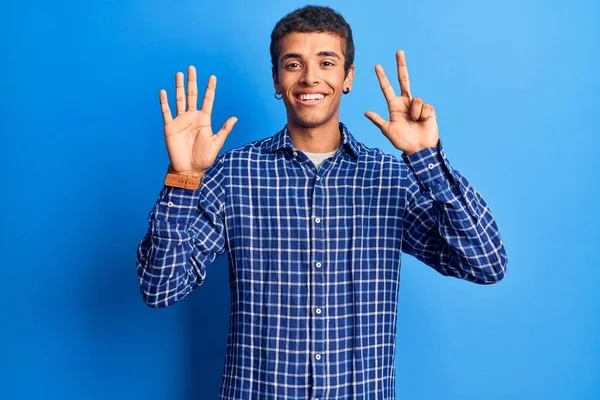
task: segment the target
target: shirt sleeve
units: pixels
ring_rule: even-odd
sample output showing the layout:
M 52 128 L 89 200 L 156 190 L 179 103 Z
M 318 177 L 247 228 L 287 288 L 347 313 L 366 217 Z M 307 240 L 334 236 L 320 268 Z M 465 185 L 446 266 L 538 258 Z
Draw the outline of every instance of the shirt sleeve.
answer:
M 223 162 L 221 155 L 205 173 L 198 189 L 194 190 L 163 186 L 158 199 L 148 217 L 148 230 L 137 249 L 137 270 L 142 298 L 151 307 L 167 307 L 182 299 L 194 289 L 202 284 L 206 275 L 206 267 L 219 255 L 226 251 L 226 243 L 224 223 L 224 215 Z
M 505 275 L 507 264 L 507 257 L 503 243 L 495 221 L 484 199 L 458 171 L 452 168 L 445 154 L 440 140 L 437 147 L 427 148 L 409 155 L 401 154 L 408 167 L 407 184 L 407 206 L 404 211 L 402 251 L 414 256 L 443 275 L 455 277 L 480 284 L 490 284 L 500 281 Z

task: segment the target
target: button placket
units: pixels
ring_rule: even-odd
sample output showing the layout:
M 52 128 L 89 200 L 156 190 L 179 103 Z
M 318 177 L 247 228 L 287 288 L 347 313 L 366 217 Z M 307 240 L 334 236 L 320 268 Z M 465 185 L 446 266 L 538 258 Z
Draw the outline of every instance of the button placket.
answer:
M 312 231 L 312 260 L 315 271 L 311 285 L 313 289 L 310 300 L 312 313 L 308 315 L 313 320 L 311 338 L 314 342 L 311 345 L 313 357 L 312 367 L 314 380 L 313 383 L 313 389 L 317 391 L 326 384 L 324 365 L 322 361 L 323 353 L 326 349 L 324 344 L 327 334 L 325 326 L 323 305 L 325 296 L 325 274 L 321 273 L 322 261 L 325 257 L 327 232 L 322 224 L 324 223 L 322 212 L 325 206 L 324 201 L 324 187 L 319 183 L 323 181 L 322 176 L 314 174 L 313 185 L 312 214 L 312 222 L 310 227 Z

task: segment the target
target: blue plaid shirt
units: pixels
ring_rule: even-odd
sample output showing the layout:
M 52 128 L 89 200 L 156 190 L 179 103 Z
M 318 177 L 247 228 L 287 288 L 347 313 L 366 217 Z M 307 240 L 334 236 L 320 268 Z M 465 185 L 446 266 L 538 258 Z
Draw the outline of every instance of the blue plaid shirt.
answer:
M 495 221 L 483 197 L 449 164 L 440 140 L 436 146 L 399 158 L 358 142 L 341 123 L 342 146 L 317 169 L 304 153 L 294 148 L 287 129 L 219 155 L 213 166 L 207 170 L 198 191 L 164 186 L 149 216 L 149 230 L 137 249 L 137 268 L 143 300 L 151 307 L 165 307 L 176 303 L 205 281 L 208 265 L 221 253 L 228 254 L 231 295 L 230 325 L 220 399 L 395 399 L 395 352 L 397 305 L 402 252 L 412 255 L 440 273 L 480 284 L 489 284 L 502 280 L 508 261 Z

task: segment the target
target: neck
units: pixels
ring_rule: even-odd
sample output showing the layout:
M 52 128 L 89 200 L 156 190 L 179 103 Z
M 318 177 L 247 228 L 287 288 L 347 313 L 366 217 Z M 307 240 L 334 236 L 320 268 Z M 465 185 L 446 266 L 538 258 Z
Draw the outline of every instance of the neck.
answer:
M 291 140 L 295 148 L 299 150 L 311 153 L 327 153 L 336 150 L 341 144 L 342 140 L 339 128 L 339 123 L 338 118 L 331 118 L 331 120 L 322 125 L 314 127 L 305 127 L 288 120 L 288 128 Z

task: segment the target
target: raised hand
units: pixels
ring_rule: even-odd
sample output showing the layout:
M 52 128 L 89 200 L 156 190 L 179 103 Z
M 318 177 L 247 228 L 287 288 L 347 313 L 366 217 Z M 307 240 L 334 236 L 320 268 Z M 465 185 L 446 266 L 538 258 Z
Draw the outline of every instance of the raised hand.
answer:
M 160 91 L 160 101 L 164 123 L 164 133 L 172 170 L 177 173 L 200 176 L 213 164 L 227 137 L 238 119 L 234 117 L 229 118 L 215 136 L 212 131 L 211 122 L 211 115 L 214 101 L 216 85 L 216 76 L 210 75 L 205 93 L 201 110 L 197 110 L 197 100 L 198 96 L 196 70 L 194 66 L 188 66 L 188 75 L 187 110 L 186 109 L 186 98 L 183 84 L 184 80 L 182 72 L 176 72 L 176 100 L 177 116 L 173 120 L 167 99 L 167 94 L 164 89 Z
M 435 109 L 431 104 L 424 103 L 421 98 L 411 96 L 409 78 L 404 51 L 398 49 L 396 56 L 401 95 L 397 96 L 381 65 L 376 65 L 375 70 L 383 93 L 388 104 L 389 116 L 389 122 L 374 112 L 369 111 L 364 115 L 373 122 L 391 142 L 395 147 L 409 155 L 424 148 L 437 146 L 439 137 Z

